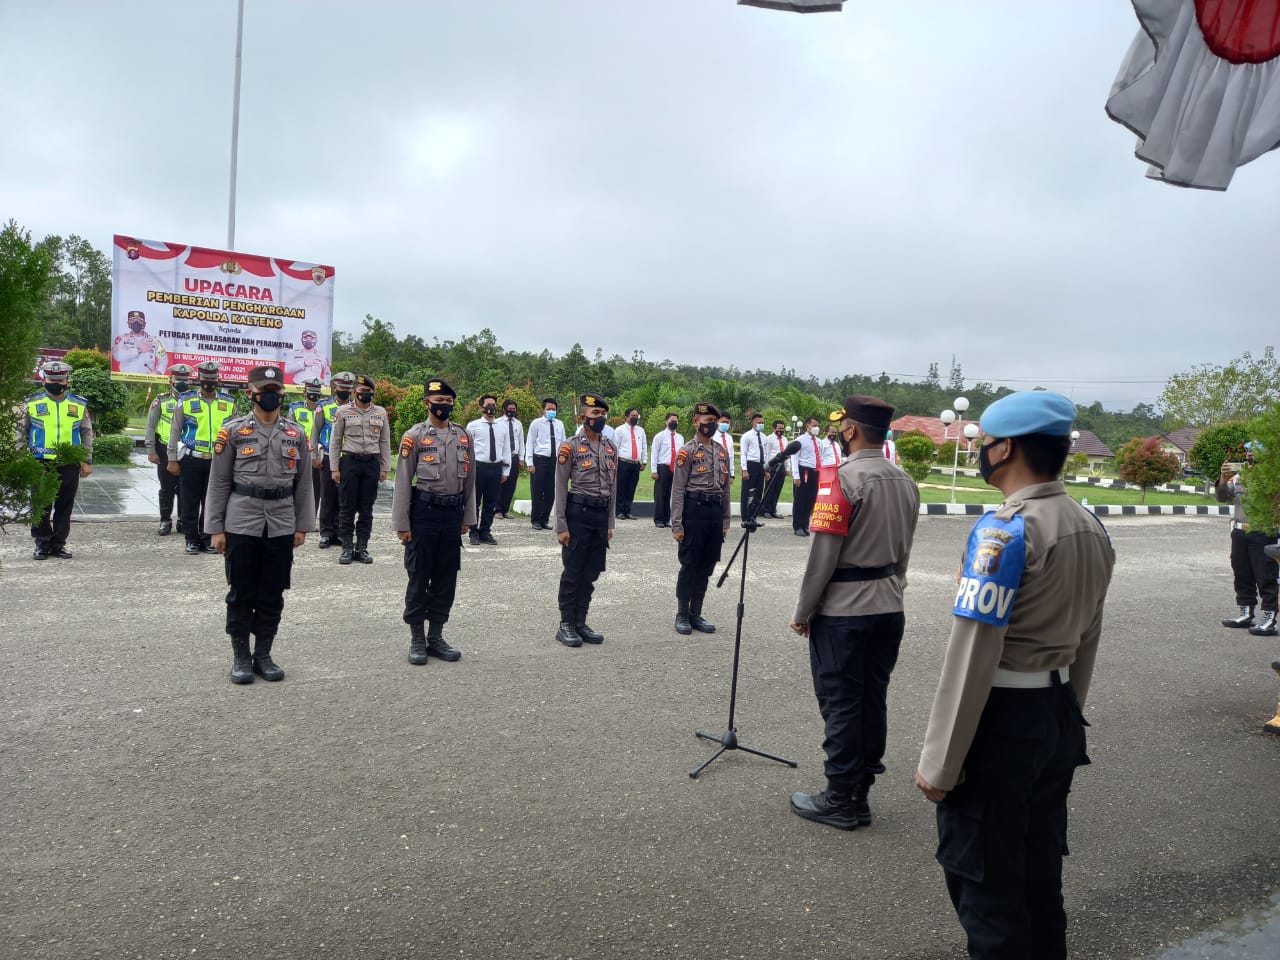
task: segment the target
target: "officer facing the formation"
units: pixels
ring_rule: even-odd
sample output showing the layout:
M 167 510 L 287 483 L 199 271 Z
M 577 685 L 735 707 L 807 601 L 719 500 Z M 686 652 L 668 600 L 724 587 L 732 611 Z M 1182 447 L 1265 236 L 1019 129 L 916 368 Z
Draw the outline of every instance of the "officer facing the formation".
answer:
M 790 629 L 809 640 L 812 678 L 825 729 L 826 790 L 815 794 L 795 793 L 790 800 L 793 813 L 846 831 L 871 824 L 868 791 L 885 768 L 881 763 L 887 743 L 887 689 L 904 633 L 903 593 L 921 498 L 915 481 L 884 459 L 882 447 L 895 408 L 877 397 L 848 396 L 842 409 L 830 415 L 838 431 L 834 439 L 848 456 L 830 481 L 822 479 L 810 525 L 814 535 Z
M 150 404 L 144 437 L 148 461 L 157 465 L 157 475 L 159 483 L 159 499 L 160 525 L 157 535 L 168 536 L 173 530 L 172 517 L 175 498 L 178 492 L 179 478 L 168 472 L 168 441 L 172 427 L 173 417 L 181 396 L 190 389 L 190 380 L 194 371 L 189 365 L 180 363 L 169 368 L 170 390 L 168 394 L 158 395 Z M 181 511 L 179 507 L 179 532 L 182 532 Z
M 476 480 L 468 431 L 450 422 L 457 391 L 441 378 L 429 378 L 424 385 L 424 400 L 429 410 L 428 420 L 413 425 L 401 438 L 392 505 L 392 526 L 405 548 L 404 564 L 409 577 L 403 618 L 410 628 L 409 663 L 425 665 L 430 654 L 449 662 L 460 660 L 462 654 L 444 640 L 442 632 L 453 605 L 461 559 L 461 539 L 476 522 Z
M 233 415 L 235 403 L 231 396 L 219 390 L 220 365 L 214 361 L 205 361 L 196 366 L 199 388 L 182 394 L 174 411 L 167 448 L 167 472 L 179 478 L 179 507 L 188 555 L 217 552 L 204 529 L 204 508 L 215 439 L 225 420 Z
M 311 442 L 313 453 L 313 467 L 318 471 L 320 480 L 319 511 L 319 548 L 326 549 L 338 543 L 337 528 L 339 513 L 339 496 L 338 487 L 332 476 L 333 467 L 329 453 L 333 425 L 337 409 L 349 402 L 355 385 L 355 375 L 349 372 L 341 372 L 334 376 L 330 384 L 332 396 L 322 401 L 316 409 L 311 434 Z
M 587 393 L 579 397 L 582 425 L 578 432 L 558 447 L 555 486 L 556 536 L 562 546 L 563 569 L 558 594 L 561 622 L 555 638 L 568 647 L 602 643 L 605 638 L 586 623 L 595 582 L 606 567 L 606 551 L 614 531 L 618 456 L 616 446 L 603 433 L 609 404 L 597 394 Z
M 372 528 L 372 511 L 380 481 L 385 480 L 390 467 L 390 423 L 385 409 L 373 403 L 374 383 L 368 376 L 357 377 L 354 402 L 338 408 L 334 419 L 330 457 L 336 454 L 339 458 L 331 476 L 339 486 L 340 511 L 339 532 L 343 548 L 339 563 L 346 565 L 357 559 L 364 564 L 374 562 L 366 547 Z
M 224 554 L 228 585 L 226 629 L 232 642 L 233 662 L 230 677 L 234 684 L 252 683 L 255 672 L 268 681 L 284 680 L 284 673 L 270 655 L 283 610 L 283 591 L 289 588 L 293 549 L 303 546 L 307 532 L 315 529 L 315 511 L 307 436 L 299 424 L 281 415 L 284 373 L 276 366 L 259 366 L 248 372 L 248 391 L 254 407 L 249 415 L 229 418 L 217 433 L 205 511 L 205 530 L 217 552 Z M 251 656 L 249 636 L 252 632 L 256 640 Z
M 90 475 L 92 468 L 93 431 L 86 398 L 67 393 L 71 367 L 63 361 L 51 361 L 43 366 L 44 389 L 26 398 L 17 423 L 17 444 L 27 447 L 47 472 L 57 472 L 59 485 L 54 502 L 30 529 L 35 542 L 34 559 L 43 560 L 48 558 L 71 559 L 73 555 L 66 548 L 79 479 Z M 57 447 L 64 444 L 83 447 L 84 459 L 79 463 L 58 464 Z
M 1069 496 L 1058 477 L 1069 452 L 1074 406 L 1066 397 L 1041 390 L 1011 394 L 990 405 L 979 421 L 987 440 L 979 450 L 980 473 L 1006 496 L 1002 506 L 979 519 L 970 532 L 954 604 L 952 629 L 915 782 L 937 804 L 938 852 L 950 896 L 967 935 L 970 957 L 1066 958 L 1066 920 L 1061 891 L 1062 857 L 1066 849 L 1067 799 L 1076 766 L 1088 763 L 1082 711 L 1093 671 L 1115 554 L 1105 530 L 1094 516 Z
M 712 634 L 717 628 L 701 615 L 711 572 L 720 558 L 721 548 L 730 526 L 731 511 L 729 454 L 715 438 L 718 430 L 718 410 L 710 402 L 700 402 L 694 406 L 693 421 L 697 435 L 678 451 L 672 484 L 670 524 L 678 547 L 680 567 L 676 587 L 678 606 L 674 629 L 686 636 L 696 630 Z
M 1229 555 L 1233 576 L 1233 584 L 1238 611 L 1236 615 L 1222 620 L 1221 625 L 1232 628 L 1247 628 L 1254 636 L 1275 636 L 1279 632 L 1277 627 L 1278 565 L 1265 551 L 1273 537 L 1262 530 L 1251 529 L 1243 507 L 1245 481 L 1242 472 L 1253 468 L 1255 441 L 1245 443 L 1245 464 L 1222 463 L 1215 487 L 1216 496 L 1219 501 L 1233 503 Z
M 285 416 L 301 426 L 310 444 L 321 399 L 322 381 L 317 377 L 310 377 L 302 381 L 304 392 L 303 399 L 290 404 Z M 318 504 L 320 499 L 321 483 L 321 472 L 315 468 L 318 464 L 318 457 L 313 448 L 312 457 L 313 468 L 311 474 L 313 486 L 313 501 Z

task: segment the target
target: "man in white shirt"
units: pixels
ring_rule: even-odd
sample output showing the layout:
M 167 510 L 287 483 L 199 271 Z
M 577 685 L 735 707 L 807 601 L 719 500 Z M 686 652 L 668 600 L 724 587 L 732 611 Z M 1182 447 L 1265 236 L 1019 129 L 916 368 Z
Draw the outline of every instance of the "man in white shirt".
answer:
M 781 420 L 774 420 L 771 426 L 771 431 L 764 438 L 764 454 L 767 463 L 787 448 L 788 441 L 785 435 L 785 423 Z M 766 518 L 781 519 L 777 512 L 777 504 L 779 495 L 781 491 L 781 484 L 765 484 L 765 498 L 759 515 Z M 778 469 L 785 471 L 790 471 L 789 463 L 783 463 Z
M 559 444 L 566 439 L 566 426 L 558 422 L 558 402 L 553 398 L 547 397 L 542 400 L 543 415 L 531 421 L 524 449 L 527 467 L 531 481 L 531 525 L 536 530 L 551 530 L 549 519 L 554 504 L 555 488 L 556 457 Z
M 650 473 L 655 482 L 654 491 L 654 523 L 656 527 L 668 528 L 670 524 L 671 492 L 677 455 L 686 442 L 677 431 L 679 418 L 677 413 L 669 412 L 665 418 L 666 428 L 658 433 L 653 439 L 650 452 Z
M 518 410 L 516 402 L 509 397 L 503 400 L 503 416 L 499 424 L 499 431 L 508 434 L 508 448 L 511 454 L 510 470 L 501 487 L 497 513 L 502 519 L 508 519 L 519 478 L 521 465 L 525 460 L 525 437 L 523 424 L 517 417 Z
M 764 451 L 765 439 L 763 417 L 758 411 L 750 416 L 747 431 L 743 433 L 740 442 L 740 458 L 743 481 L 741 492 L 741 515 L 745 520 L 751 511 L 757 511 L 761 506 L 760 500 L 763 492 L 764 466 L 768 459 Z
M 736 476 L 736 462 L 734 452 L 734 442 L 731 432 L 731 416 L 727 413 L 720 413 L 718 420 L 718 432 L 715 438 L 716 443 L 725 450 L 728 460 L 730 471 L 730 484 Z
M 817 417 L 808 417 L 805 422 L 805 432 L 801 439 L 801 447 L 799 452 L 791 458 L 793 483 L 793 505 L 792 522 L 794 535 L 808 537 L 810 516 L 816 500 L 819 469 L 824 466 L 836 466 L 838 455 L 828 440 L 819 436 L 820 431 Z
M 639 425 L 640 415 L 637 408 L 631 407 L 626 410 L 623 423 L 615 429 L 613 442 L 617 448 L 619 457 L 616 502 L 616 517 L 622 519 L 635 519 L 632 510 L 638 479 L 648 456 L 647 438 L 644 428 Z
M 887 434 L 883 445 L 882 450 L 886 459 L 895 466 L 899 465 L 899 461 L 895 442 L 893 438 L 894 434 L 891 429 Z
M 480 398 L 482 416 L 468 424 L 467 431 L 470 436 L 473 468 L 476 474 L 475 485 L 479 524 L 469 532 L 470 544 L 497 544 L 491 532 L 492 521 L 501 495 L 502 484 L 510 471 L 511 461 L 508 433 L 495 422 L 497 397 L 488 393 Z

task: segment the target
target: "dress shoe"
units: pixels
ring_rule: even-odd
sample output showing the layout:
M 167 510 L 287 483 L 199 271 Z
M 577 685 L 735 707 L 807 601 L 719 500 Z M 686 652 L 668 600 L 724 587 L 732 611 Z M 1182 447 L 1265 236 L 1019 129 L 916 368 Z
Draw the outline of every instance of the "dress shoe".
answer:
M 468 539 L 468 544 L 478 546 L 480 542 L 480 537 L 476 534 L 469 534 Z
M 462 657 L 462 652 L 451 646 L 442 636 L 427 637 L 426 646 L 427 653 L 445 662 L 458 662 Z
M 1276 636 L 1280 631 L 1277 627 L 1277 611 L 1262 610 L 1261 615 L 1262 619 L 1253 626 L 1249 628 L 1249 633 L 1254 636 Z
M 669 523 L 664 521 L 655 521 L 655 527 L 660 528 L 669 528 Z
M 351 548 L 344 546 L 343 550 L 338 559 L 338 563 L 342 565 L 350 565 L 353 561 L 353 552 Z
M 555 637 L 556 640 L 569 647 L 578 647 L 582 646 L 582 639 L 575 630 L 573 625 L 567 622 L 561 622 Z
M 366 548 L 357 548 L 354 553 L 354 559 L 361 563 L 367 564 L 371 564 L 375 561 Z
M 318 543 L 318 547 L 321 549 L 327 549 L 337 544 L 337 542 L 334 538 L 326 536 L 321 538 Z
M 591 628 L 585 622 L 574 627 L 576 632 L 583 642 L 590 644 L 602 644 L 605 638 L 604 635 L 595 631 Z
M 540 524 L 540 529 L 547 531 L 552 531 L 553 529 L 552 525 L 545 523 Z
M 64 547 L 58 547 L 49 549 L 49 556 L 58 559 L 68 560 L 73 558 L 73 554 Z
M 480 535 L 479 540 L 482 543 L 492 545 L 498 544 L 496 540 L 491 533 L 485 533 Z
M 171 535 L 173 528 L 172 520 L 162 520 L 158 530 L 158 536 L 167 536 Z
M 800 817 L 844 830 L 853 830 L 859 826 L 859 820 L 851 794 L 828 789 L 817 794 L 793 793 L 790 800 L 791 809 Z
M 33 559 L 38 560 L 45 560 L 49 558 L 50 554 L 48 547 L 37 545 L 34 550 L 33 555 Z
M 200 543 L 188 542 L 185 546 L 185 553 L 188 555 L 196 555 L 201 553 L 202 549 Z
M 219 552 L 215 546 L 211 542 L 203 545 L 202 549 L 204 553 L 211 554 L 218 554 Z
M 810 535 L 808 529 L 794 529 L 794 536 L 807 537 Z

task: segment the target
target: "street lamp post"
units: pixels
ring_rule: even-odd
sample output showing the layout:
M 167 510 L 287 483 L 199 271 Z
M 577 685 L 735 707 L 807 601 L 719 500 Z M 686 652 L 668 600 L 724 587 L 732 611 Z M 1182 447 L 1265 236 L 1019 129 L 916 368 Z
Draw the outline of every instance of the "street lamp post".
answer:
M 962 396 L 956 398 L 953 405 L 955 410 L 947 409 L 941 412 L 940 418 L 946 427 L 958 420 L 957 431 L 953 453 L 953 466 L 950 503 L 954 504 L 956 500 L 956 475 L 958 471 L 958 453 L 960 437 L 962 433 L 969 438 L 968 428 L 964 428 L 964 419 L 963 415 L 969 405 L 968 399 Z M 944 440 L 948 438 L 948 431 L 944 428 Z M 976 429 L 972 436 L 977 436 Z

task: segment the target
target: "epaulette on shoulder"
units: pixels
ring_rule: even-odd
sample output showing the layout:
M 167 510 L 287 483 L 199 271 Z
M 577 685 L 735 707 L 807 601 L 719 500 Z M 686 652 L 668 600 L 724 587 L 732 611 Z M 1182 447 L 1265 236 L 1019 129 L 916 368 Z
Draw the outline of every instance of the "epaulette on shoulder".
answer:
M 220 390 L 217 395 L 217 398 L 226 401 L 235 402 L 235 398 L 230 394 Z
M 23 401 L 25 403 L 34 401 L 42 397 L 47 396 L 46 392 L 44 390 L 40 390 L 25 397 Z
M 181 401 L 198 395 L 199 391 L 195 389 L 190 389 L 178 395 L 177 399 Z
M 65 398 L 88 406 L 89 402 L 86 398 L 81 395 L 75 394 L 67 394 Z

